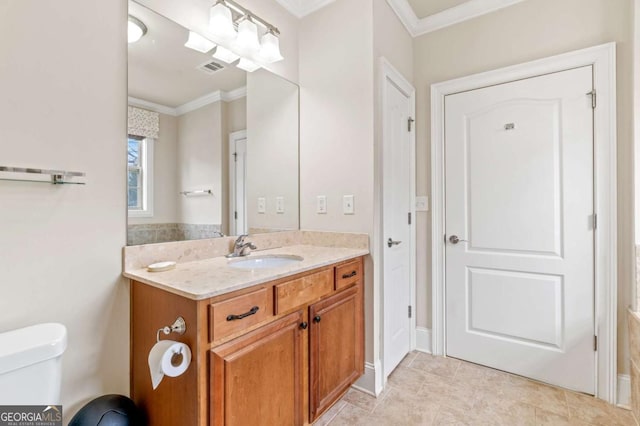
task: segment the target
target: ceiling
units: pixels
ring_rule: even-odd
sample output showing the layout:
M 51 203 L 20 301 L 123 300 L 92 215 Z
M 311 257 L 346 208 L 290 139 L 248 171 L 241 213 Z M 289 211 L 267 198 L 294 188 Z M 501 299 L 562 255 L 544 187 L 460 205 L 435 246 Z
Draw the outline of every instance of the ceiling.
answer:
M 408 0 L 417 17 L 421 19 L 435 14 L 467 2 L 469 0 Z
M 147 34 L 135 43 L 129 44 L 128 67 L 129 96 L 173 108 L 177 107 L 200 97 L 219 90 L 227 92 L 246 86 L 246 72 L 235 67 L 219 62 L 226 67 L 211 76 L 195 68 L 214 59 L 210 54 L 204 54 L 183 46 L 189 34 L 185 28 L 145 7 L 129 0 L 129 13 L 142 21 L 148 28 Z

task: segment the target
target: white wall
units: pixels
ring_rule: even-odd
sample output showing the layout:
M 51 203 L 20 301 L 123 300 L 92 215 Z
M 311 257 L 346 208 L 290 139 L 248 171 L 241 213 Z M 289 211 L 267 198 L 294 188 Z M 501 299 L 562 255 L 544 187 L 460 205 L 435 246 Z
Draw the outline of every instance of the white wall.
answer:
M 372 235 L 373 229 L 374 92 L 373 51 L 373 12 L 371 0 L 339 0 L 302 19 L 299 28 L 300 66 L 300 158 L 301 228 L 308 230 L 363 232 Z M 366 359 L 371 363 L 379 358 L 374 354 L 373 287 L 372 264 L 369 258 L 366 265 L 365 301 L 366 337 Z M 342 195 L 355 195 L 355 215 L 342 215 Z M 316 214 L 316 198 L 319 194 L 327 196 L 328 214 Z
M 37 0 L 5 0 L 0 3 L 0 94 L 0 164 L 85 171 L 87 186 L 58 186 L 32 183 L 0 182 L 0 266 L 2 286 L 0 332 L 41 322 L 54 321 L 66 324 L 69 332 L 69 346 L 64 356 L 62 394 L 66 423 L 79 407 L 90 399 L 106 393 L 129 394 L 129 324 L 128 284 L 121 276 L 121 250 L 126 242 L 126 98 L 126 28 L 127 6 L 125 0 L 101 1 L 69 0 L 62 2 L 44 2 Z
M 238 131 L 247 129 L 247 98 L 243 97 L 226 103 L 226 113 L 227 133 L 232 133 Z
M 158 138 L 153 143 L 153 218 L 142 218 L 132 217 L 128 219 L 128 224 L 133 225 L 139 224 L 178 223 L 178 206 L 179 198 L 177 162 L 178 154 L 178 118 L 170 115 L 159 114 L 159 131 Z
M 632 92 L 632 18 L 631 0 L 538 0 L 524 2 L 414 39 L 415 79 L 417 90 L 417 193 L 430 194 L 430 85 L 438 82 L 613 41 L 618 42 L 617 54 L 618 142 L 618 257 L 618 295 L 618 369 L 620 373 L 628 372 L 629 365 L 627 329 L 625 311 L 631 302 L 633 275 L 633 195 Z M 426 294 L 428 298 L 420 298 L 418 308 L 418 326 L 431 327 L 430 272 L 430 253 L 428 250 L 425 263 L 427 267 L 419 276 L 419 293 Z M 426 238 L 419 234 L 418 246 L 431 247 L 430 234 Z
M 181 196 L 179 206 L 179 222 L 189 224 L 222 224 L 222 201 L 225 196 L 223 192 L 223 138 L 226 126 L 223 122 L 222 102 L 216 102 L 185 114 L 178 117 L 178 181 L 179 191 L 213 190 L 213 196 L 195 196 L 189 197 Z
M 247 75 L 247 174 L 246 178 L 247 214 L 248 229 L 275 230 L 295 230 L 299 228 L 299 184 L 298 179 L 299 93 L 298 86 L 263 69 Z M 276 213 L 276 197 L 284 197 L 284 213 Z M 258 197 L 264 197 L 266 201 L 266 213 L 258 213 Z

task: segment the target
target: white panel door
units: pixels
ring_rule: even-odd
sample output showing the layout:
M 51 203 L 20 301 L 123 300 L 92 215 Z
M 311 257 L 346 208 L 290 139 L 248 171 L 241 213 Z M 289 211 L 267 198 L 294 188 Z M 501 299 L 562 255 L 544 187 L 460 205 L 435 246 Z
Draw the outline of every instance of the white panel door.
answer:
M 411 301 L 411 234 L 412 230 L 408 216 L 411 211 L 412 196 L 411 191 L 412 132 L 408 128 L 410 115 L 413 108 L 413 96 L 398 87 L 389 79 L 385 79 L 384 125 L 383 144 L 383 228 L 384 244 L 383 248 L 384 266 L 384 370 L 386 378 L 411 350 L 411 319 L 409 312 Z
M 589 66 L 447 96 L 445 100 L 446 209 L 446 351 L 448 355 L 593 395 L 595 388 L 594 315 L 594 270 L 593 111 L 589 94 L 593 86 L 592 70 Z
M 247 233 L 246 192 L 247 158 L 247 142 L 246 131 L 240 131 L 230 134 L 230 197 L 231 215 L 230 220 L 231 224 L 229 233 L 232 235 L 242 235 Z

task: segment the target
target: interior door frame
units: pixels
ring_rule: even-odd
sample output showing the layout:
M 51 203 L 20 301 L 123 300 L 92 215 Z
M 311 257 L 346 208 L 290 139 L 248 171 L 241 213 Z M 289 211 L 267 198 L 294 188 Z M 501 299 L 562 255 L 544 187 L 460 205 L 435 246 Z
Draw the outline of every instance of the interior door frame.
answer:
M 597 228 L 595 232 L 595 332 L 598 339 L 598 350 L 596 354 L 596 396 L 615 405 L 617 388 L 617 194 L 616 65 L 616 44 L 613 42 L 513 66 L 447 81 L 431 85 L 431 187 L 433 204 L 432 215 L 432 317 L 433 324 L 432 345 L 434 355 L 446 355 L 445 268 L 445 186 L 444 143 L 445 96 L 457 93 L 585 66 L 593 66 L 594 85 L 597 93 L 597 106 L 594 111 L 594 199 L 597 218 Z
M 381 125 L 379 143 L 376 147 L 376 175 L 379 179 L 375 186 L 377 188 L 375 195 L 377 199 L 375 203 L 377 212 L 376 219 L 377 224 L 376 228 L 380 230 L 374 240 L 374 252 L 381 261 L 373 274 L 378 276 L 379 288 L 379 294 L 378 298 L 380 309 L 379 331 L 381 338 L 380 356 L 381 360 L 381 382 L 386 382 L 384 363 L 385 346 L 384 325 L 385 312 L 384 297 L 384 254 L 385 240 L 383 210 L 384 195 L 383 191 L 384 165 L 382 154 L 386 142 L 384 134 L 387 117 L 385 113 L 385 106 L 388 95 L 386 88 L 387 80 L 393 84 L 409 98 L 411 117 L 415 119 L 416 98 L 414 86 L 385 58 L 381 57 L 379 61 L 380 119 Z M 410 329 L 411 337 L 410 350 L 414 350 L 416 346 L 416 217 L 415 207 L 416 187 L 416 135 L 415 124 L 410 134 L 411 153 L 410 188 L 410 211 L 412 219 L 410 226 L 410 286 L 411 290 L 410 301 L 412 312 Z
M 229 166 L 228 170 L 229 184 L 229 235 L 235 235 L 231 228 L 235 231 L 235 217 L 236 197 L 235 190 L 236 180 L 234 171 L 235 169 L 234 159 L 232 158 L 232 154 L 234 151 L 236 142 L 240 140 L 247 139 L 247 130 L 240 130 L 229 134 L 229 142 L 228 140 L 229 148 Z M 246 210 L 245 212 L 245 222 L 246 220 Z

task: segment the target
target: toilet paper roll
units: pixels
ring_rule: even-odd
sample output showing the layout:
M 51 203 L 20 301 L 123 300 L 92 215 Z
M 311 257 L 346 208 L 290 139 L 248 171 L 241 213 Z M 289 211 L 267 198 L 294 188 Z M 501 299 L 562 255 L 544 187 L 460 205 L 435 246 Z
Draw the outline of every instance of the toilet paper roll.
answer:
M 163 340 L 155 344 L 152 348 L 149 354 L 148 360 L 153 389 L 156 389 L 165 375 L 172 377 L 176 377 L 184 373 L 190 365 L 191 359 L 191 350 L 186 344 L 179 342 L 168 340 Z

